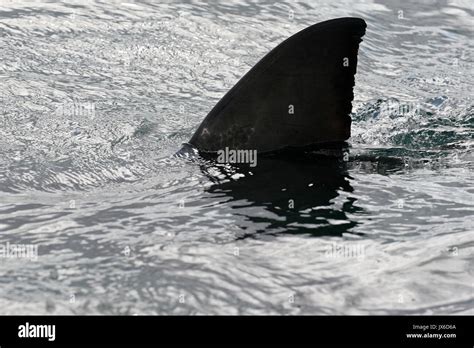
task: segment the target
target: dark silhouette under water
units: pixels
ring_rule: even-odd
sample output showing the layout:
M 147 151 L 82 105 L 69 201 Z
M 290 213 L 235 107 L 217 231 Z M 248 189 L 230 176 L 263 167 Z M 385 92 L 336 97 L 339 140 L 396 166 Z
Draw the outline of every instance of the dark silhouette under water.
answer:
M 268 223 L 256 232 L 267 234 L 282 233 L 303 233 L 315 236 L 329 235 L 339 236 L 350 231 L 358 223 L 350 219 L 348 215 L 363 212 L 363 209 L 357 206 L 356 194 L 352 195 L 354 189 L 351 185 L 350 171 L 357 170 L 368 173 L 378 173 L 384 175 L 405 169 L 403 160 L 387 157 L 374 158 L 362 156 L 353 157 L 320 155 L 313 153 L 288 153 L 284 155 L 269 155 L 259 158 L 258 166 L 252 168 L 248 164 L 234 165 L 216 163 L 211 160 L 201 165 L 201 170 L 215 183 L 205 190 L 213 195 L 226 198 L 226 203 L 232 207 L 234 214 L 242 215 L 247 221 L 258 223 Z M 349 194 L 341 207 L 334 207 L 334 201 L 342 191 Z M 328 219 L 342 222 L 338 224 L 328 223 Z M 273 214 L 259 214 L 263 209 Z M 253 235 L 254 231 L 249 234 L 244 233 L 242 237 Z M 257 207 L 261 209 L 246 209 Z

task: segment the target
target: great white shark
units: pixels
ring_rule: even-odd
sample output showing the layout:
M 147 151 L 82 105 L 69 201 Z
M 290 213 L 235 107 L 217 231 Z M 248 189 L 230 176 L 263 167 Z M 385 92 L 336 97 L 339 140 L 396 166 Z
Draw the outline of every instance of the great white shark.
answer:
M 199 154 L 206 157 L 215 156 L 222 151 L 234 151 L 233 156 L 252 150 L 257 156 L 286 152 L 341 148 L 351 133 L 351 114 L 359 45 L 365 33 L 366 25 L 365 20 L 358 18 L 338 18 L 315 24 L 295 34 L 278 45 L 265 56 L 249 71 L 240 80 L 214 107 L 204 119 L 191 138 L 177 154 Z
M 237 208 L 249 223 L 265 223 L 269 224 L 260 232 L 270 233 L 283 229 L 288 233 L 309 233 L 315 235 L 340 235 L 351 230 L 357 223 L 349 218 L 361 209 L 354 203 L 358 200 L 350 195 L 354 189 L 351 184 L 351 171 L 375 172 L 384 175 L 404 169 L 406 165 L 402 159 L 396 157 L 376 156 L 357 153 L 350 157 L 346 140 L 351 137 L 351 114 L 359 47 L 366 30 L 365 20 L 358 18 L 338 18 L 315 24 L 299 32 L 282 42 L 265 56 L 228 91 L 203 120 L 191 138 L 175 155 L 198 162 L 202 171 L 213 183 L 205 189 L 209 193 L 227 197 L 232 209 Z M 349 197 L 339 210 L 331 207 L 335 198 L 343 192 Z M 263 218 L 260 210 L 250 207 L 262 207 L 282 218 L 278 220 Z M 324 217 L 345 221 L 344 225 L 335 226 L 324 224 Z M 244 232 L 248 226 L 241 226 Z M 320 222 L 320 228 L 314 228 Z M 248 161 L 237 161 L 242 158 Z

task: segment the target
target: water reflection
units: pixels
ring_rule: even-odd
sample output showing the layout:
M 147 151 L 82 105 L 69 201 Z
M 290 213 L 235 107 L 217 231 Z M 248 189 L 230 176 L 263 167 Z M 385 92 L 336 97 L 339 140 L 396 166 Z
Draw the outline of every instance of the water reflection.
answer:
M 215 163 L 201 166 L 201 170 L 215 183 L 206 190 L 211 194 L 226 198 L 226 205 L 231 207 L 233 215 L 243 216 L 246 223 L 249 221 L 264 227 L 244 234 L 243 238 L 259 233 L 269 234 L 284 233 L 294 234 L 301 233 L 317 236 L 331 235 L 340 237 L 344 233 L 351 233 L 352 228 L 359 223 L 350 218 L 351 214 L 363 212 L 362 208 L 358 207 L 351 181 L 350 171 L 353 170 L 384 174 L 401 169 L 403 162 L 395 159 L 363 157 L 353 158 L 346 162 L 342 158 L 313 155 L 305 155 L 294 158 L 288 156 L 259 158 L 257 166 L 253 168 L 247 165 L 223 165 Z M 245 229 L 244 223 L 241 227 Z

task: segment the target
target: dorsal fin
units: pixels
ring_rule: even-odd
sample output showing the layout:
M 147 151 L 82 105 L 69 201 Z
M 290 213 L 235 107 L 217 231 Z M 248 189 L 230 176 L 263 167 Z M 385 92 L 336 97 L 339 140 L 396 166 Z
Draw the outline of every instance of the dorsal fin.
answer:
M 252 68 L 214 107 L 201 124 L 189 142 L 201 152 L 215 152 L 225 148 L 256 150 L 260 153 L 269 152 L 289 147 L 299 147 L 330 142 L 344 141 L 350 137 L 350 114 L 352 106 L 354 78 L 356 72 L 358 47 L 366 27 L 365 21 L 357 18 L 339 18 L 316 24 L 305 29 L 290 37 L 271 51 Z

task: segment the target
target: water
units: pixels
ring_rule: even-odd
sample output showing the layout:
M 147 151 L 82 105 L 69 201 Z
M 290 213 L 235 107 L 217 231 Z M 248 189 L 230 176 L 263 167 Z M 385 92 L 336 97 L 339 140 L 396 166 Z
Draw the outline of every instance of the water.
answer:
M 473 314 L 473 140 L 474 106 L 473 99 L 473 1 L 341 1 L 303 1 L 282 3 L 242 0 L 206 4 L 199 2 L 112 1 L 24 2 L 0 0 L 0 76 L 1 116 L 0 139 L 0 314 Z M 253 173 L 236 168 L 229 174 L 227 169 L 168 158 L 188 139 L 209 110 L 230 87 L 271 48 L 290 35 L 318 21 L 345 16 L 364 17 L 369 27 L 360 49 L 353 114 L 350 162 L 263 160 Z M 8 258 L 4 248 L 20 244 L 32 247 L 32 254 Z

